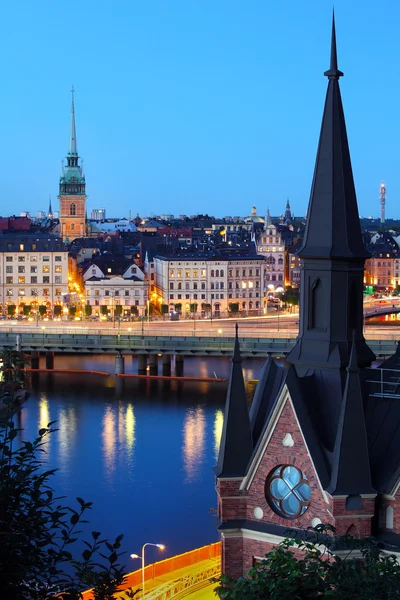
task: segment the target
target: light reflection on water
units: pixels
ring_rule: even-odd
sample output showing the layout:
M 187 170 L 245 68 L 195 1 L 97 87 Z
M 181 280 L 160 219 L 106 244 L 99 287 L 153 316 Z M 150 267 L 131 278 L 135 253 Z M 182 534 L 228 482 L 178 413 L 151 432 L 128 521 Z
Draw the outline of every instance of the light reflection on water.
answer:
M 124 532 L 123 551 L 136 552 L 144 542 L 154 539 L 166 543 L 169 556 L 218 540 L 216 522 L 209 512 L 216 504 L 212 467 L 216 464 L 223 422 L 223 413 L 227 384 L 169 382 L 165 383 L 133 380 L 119 380 L 118 390 L 114 377 L 80 376 L 56 374 L 32 379 L 32 392 L 19 417 L 24 440 L 32 440 L 37 434 L 38 428 L 46 427 L 49 421 L 54 420 L 57 431 L 49 437 L 45 453 L 46 468 L 59 468 L 53 483 L 57 495 L 67 495 L 67 502 L 74 507 L 73 499 L 79 496 L 94 503 L 89 517 L 91 529 L 98 529 L 108 539 Z M 114 367 L 113 357 L 74 356 L 70 357 L 56 357 L 56 368 L 76 368 L 112 371 Z M 229 376 L 230 364 L 226 359 L 185 359 L 185 374 Z M 263 361 L 254 361 L 250 366 L 252 378 L 257 376 Z M 136 372 L 136 362 L 126 358 L 126 372 Z
M 199 406 L 195 408 L 189 408 L 186 412 L 183 433 L 183 457 L 184 467 L 186 474 L 186 481 L 193 481 L 198 479 L 203 469 L 205 436 L 206 432 L 206 421 L 203 408 Z

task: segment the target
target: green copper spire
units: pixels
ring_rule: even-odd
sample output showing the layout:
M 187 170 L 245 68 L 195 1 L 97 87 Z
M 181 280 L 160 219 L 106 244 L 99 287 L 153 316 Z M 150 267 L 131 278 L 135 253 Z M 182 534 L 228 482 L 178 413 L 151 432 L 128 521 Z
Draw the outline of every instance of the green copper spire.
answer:
M 62 171 L 60 179 L 60 195 L 85 195 L 85 178 L 82 167 L 79 163 L 79 158 L 77 149 L 75 117 L 74 88 L 72 85 L 71 123 L 70 130 L 69 148 L 67 156 L 67 164 L 62 166 Z
M 68 157 L 74 157 L 78 158 L 77 146 L 76 135 L 75 116 L 74 97 L 74 87 L 72 84 L 72 88 L 71 93 L 72 93 L 71 116 L 71 120 L 70 135 L 69 146 Z

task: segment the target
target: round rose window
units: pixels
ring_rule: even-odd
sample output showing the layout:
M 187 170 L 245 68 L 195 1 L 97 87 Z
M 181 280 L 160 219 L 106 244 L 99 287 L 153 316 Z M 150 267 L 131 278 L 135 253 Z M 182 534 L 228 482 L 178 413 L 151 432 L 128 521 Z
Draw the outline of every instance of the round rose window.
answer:
M 302 515 L 307 509 L 310 503 L 311 495 L 311 489 L 307 479 L 302 472 L 296 467 L 289 465 L 283 465 L 273 470 L 268 477 L 266 482 L 265 489 L 266 498 L 272 509 L 281 516 L 288 519 L 293 519 Z

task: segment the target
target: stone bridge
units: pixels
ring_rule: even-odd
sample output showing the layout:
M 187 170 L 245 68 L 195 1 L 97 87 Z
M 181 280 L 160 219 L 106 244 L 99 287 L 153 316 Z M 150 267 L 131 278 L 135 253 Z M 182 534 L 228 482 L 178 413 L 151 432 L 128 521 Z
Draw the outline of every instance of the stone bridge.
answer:
M 154 336 L 120 335 L 114 332 L 102 335 L 77 333 L 21 333 L 14 332 L 0 333 L 0 348 L 19 348 L 25 352 L 78 353 L 105 354 L 168 355 L 197 356 L 229 356 L 233 353 L 234 337 L 208 336 L 176 336 L 160 335 Z M 246 337 L 240 338 L 241 353 L 245 357 L 264 357 L 269 353 L 276 355 L 286 355 L 294 345 L 296 337 L 287 332 L 286 337 L 280 337 L 276 331 L 276 337 Z M 391 355 L 395 352 L 398 336 L 381 333 L 380 339 L 372 339 L 372 336 L 366 335 L 368 344 L 376 355 L 382 357 Z

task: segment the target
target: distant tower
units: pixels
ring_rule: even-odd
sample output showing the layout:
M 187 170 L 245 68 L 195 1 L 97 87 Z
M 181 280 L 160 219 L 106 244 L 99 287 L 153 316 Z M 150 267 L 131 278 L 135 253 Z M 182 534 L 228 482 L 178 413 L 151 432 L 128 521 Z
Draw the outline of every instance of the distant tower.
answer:
M 271 219 L 269 207 L 267 209 L 265 220 L 265 228 L 271 225 L 272 221 Z
M 49 220 L 53 219 L 53 214 L 51 202 L 51 196 L 49 196 L 49 203 L 48 216 L 47 214 Z
M 385 213 L 386 193 L 386 188 L 384 183 L 383 180 L 380 186 L 380 199 L 381 211 L 381 215 L 380 219 L 382 224 L 385 223 Z
M 74 88 L 72 88 L 71 123 L 70 131 L 69 148 L 67 158 L 67 165 L 62 167 L 59 189 L 60 211 L 60 233 L 64 241 L 71 241 L 78 237 L 85 237 L 86 233 L 86 193 L 85 178 L 82 168 L 79 164 L 79 158 L 77 148 L 75 120 L 74 93 Z
M 287 199 L 286 207 L 285 212 L 285 213 L 284 217 L 285 221 L 290 221 L 292 220 L 291 209 L 289 201 L 289 199 Z

